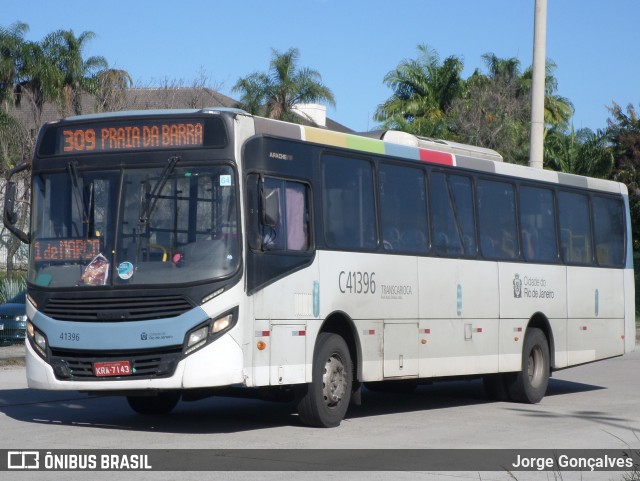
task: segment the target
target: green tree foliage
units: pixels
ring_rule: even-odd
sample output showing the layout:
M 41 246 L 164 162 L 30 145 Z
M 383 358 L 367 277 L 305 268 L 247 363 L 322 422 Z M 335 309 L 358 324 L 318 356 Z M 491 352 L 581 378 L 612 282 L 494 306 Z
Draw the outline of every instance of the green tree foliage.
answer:
M 558 83 L 553 73 L 557 67 L 554 61 L 547 60 L 545 66 L 545 90 L 544 113 L 544 120 L 546 128 L 560 128 L 564 130 L 568 129 L 570 121 L 574 113 L 574 108 L 570 100 L 565 97 L 557 95 Z M 533 68 L 529 67 L 523 74 L 522 79 L 522 83 L 528 93 L 532 88 Z
M 634 240 L 634 246 L 635 250 L 640 250 L 640 120 L 634 106 L 630 104 L 624 109 L 614 102 L 609 108 L 612 117 L 608 121 L 607 135 L 612 146 L 615 160 L 614 179 L 621 182 L 625 183 L 628 189 L 631 214 L 632 231 Z
M 31 144 L 29 135 L 25 128 L 9 114 L 9 108 L 19 102 L 19 98 L 16 94 L 16 87 L 20 81 L 27 61 L 24 35 L 28 32 L 29 26 L 24 23 L 18 22 L 7 28 L 0 28 L 0 167 L 1 173 L 13 167 L 18 161 L 27 157 Z
M 58 98 L 59 82 L 60 76 L 55 64 L 39 42 L 24 42 L 22 46 L 22 66 L 18 81 L 14 87 L 16 107 L 28 103 L 33 115 L 34 125 L 40 125 L 43 108 L 46 101 L 54 101 Z
M 35 141 L 36 128 L 29 132 L 10 116 L 10 107 L 28 108 L 33 116 L 33 125 L 40 126 L 45 102 L 57 102 L 61 115 L 77 114 L 82 112 L 80 99 L 83 92 L 95 95 L 100 110 L 106 110 L 120 98 L 124 89 L 131 87 L 132 82 L 128 73 L 122 70 L 109 69 L 106 59 L 100 56 L 84 57 L 84 51 L 89 41 L 96 36 L 93 32 L 86 31 L 76 36 L 72 30 L 58 30 L 49 34 L 40 42 L 27 41 L 25 36 L 29 29 L 27 24 L 18 22 L 7 28 L 0 27 L 0 166 L 3 171 L 14 166 L 17 162 L 28 157 Z
M 544 165 L 557 171 L 607 179 L 611 177 L 614 165 L 614 157 L 607 138 L 606 132 L 602 130 L 595 132 L 589 129 L 580 129 L 576 133 L 572 127 L 569 135 L 565 134 L 560 128 L 552 128 L 546 135 L 545 142 Z
M 268 73 L 255 72 L 238 80 L 232 90 L 241 94 L 240 107 L 253 114 L 264 115 L 271 118 L 295 122 L 299 122 L 301 118 L 292 111 L 296 105 L 313 102 L 327 102 L 331 105 L 335 105 L 334 96 L 330 89 L 323 84 L 319 72 L 308 68 L 298 68 L 299 50 L 292 48 L 284 53 L 272 50 L 272 57 Z
M 484 54 L 483 59 L 487 68 L 487 74 L 477 70 L 467 79 L 465 94 L 454 101 L 448 115 L 451 130 L 455 140 L 465 143 L 491 148 L 500 152 L 507 161 L 517 163 L 525 163 L 528 159 L 528 144 L 530 113 L 530 100 L 526 86 L 522 79 L 519 62 L 516 58 L 501 59 L 493 54 Z
M 491 52 L 482 56 L 486 68 L 484 73 L 478 69 L 466 80 L 460 77 L 464 65 L 460 58 L 453 56 L 442 62 L 435 51 L 424 45 L 419 45 L 419 57 L 414 60 L 404 60 L 384 78 L 384 83 L 392 89 L 392 96 L 378 107 L 374 119 L 382 123 L 382 128 L 402 130 L 413 134 L 448 139 L 495 149 L 499 151 L 508 162 L 527 163 L 529 156 L 531 68 L 522 73 L 519 60 L 515 58 L 501 59 Z M 546 79 L 545 118 L 546 128 L 566 128 L 573 113 L 573 107 L 567 99 L 557 95 L 557 81 L 553 75 L 556 65 L 548 61 Z
M 78 114 L 83 113 L 80 100 L 82 91 L 95 95 L 98 89 L 95 77 L 99 72 L 108 68 L 108 63 L 103 56 L 93 56 L 85 59 L 82 54 L 89 41 L 95 37 L 95 33 L 86 30 L 76 37 L 73 30 L 58 30 L 47 35 L 43 41 L 43 47 L 47 55 L 51 59 L 57 70 L 55 77 L 52 81 L 57 92 L 57 96 L 65 116 L 73 113 Z
M 8 28 L 0 27 L 0 100 L 2 108 L 6 112 L 9 106 L 14 104 L 14 87 L 19 76 L 23 60 L 23 52 L 24 36 L 28 31 L 29 27 L 26 23 L 17 22 Z
M 452 103 L 463 93 L 465 85 L 460 75 L 464 65 L 460 58 L 452 56 L 442 61 L 436 51 L 425 45 L 418 45 L 419 57 L 416 59 L 406 59 L 384 77 L 384 82 L 393 92 L 390 98 L 378 107 L 374 117 L 376 121 L 382 122 L 383 128 L 400 130 L 417 135 L 442 138 L 447 136 L 448 132 L 446 114 Z

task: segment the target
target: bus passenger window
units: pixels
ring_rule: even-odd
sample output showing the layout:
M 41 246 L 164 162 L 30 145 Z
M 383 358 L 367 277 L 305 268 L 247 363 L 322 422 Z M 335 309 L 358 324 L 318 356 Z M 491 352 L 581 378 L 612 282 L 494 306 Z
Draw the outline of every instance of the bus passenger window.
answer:
M 618 199 L 594 196 L 592 200 L 593 206 L 593 216 L 595 240 L 595 251 L 598 264 L 602 266 L 610 266 L 623 267 L 625 258 L 625 219 L 623 202 Z
M 440 172 L 435 172 L 431 175 L 430 188 L 433 237 L 432 246 L 436 255 L 451 256 L 471 256 L 476 254 L 476 240 L 472 200 L 471 182 L 469 178 L 457 175 L 446 175 Z
M 496 259 L 513 259 L 519 257 L 519 244 L 516 227 L 514 186 L 510 183 L 487 180 L 479 180 L 477 186 L 478 211 L 481 251 L 485 257 Z
M 473 206 L 473 195 L 471 181 L 468 177 L 456 175 L 450 175 L 448 179 L 452 196 L 454 201 L 456 221 L 462 238 L 462 245 L 465 255 L 476 255 L 477 250 L 476 241 L 476 233 Z
M 428 223 L 425 182 L 423 171 L 413 168 L 381 164 L 379 171 L 380 210 L 383 246 L 385 250 L 395 252 L 426 253 L 428 244 Z
M 555 212 L 552 192 L 550 189 L 524 186 L 519 189 L 519 208 L 523 258 L 528 261 L 541 262 L 557 262 L 557 250 Z
M 558 203 L 561 249 L 562 257 L 565 262 L 573 264 L 591 264 L 593 260 L 592 251 L 589 199 L 586 195 L 569 192 L 558 192 Z
M 336 248 L 360 250 L 374 250 L 377 246 L 376 223 L 373 178 L 373 171 L 370 161 L 341 157 L 326 154 L 323 158 L 323 189 L 322 193 L 323 201 L 324 237 L 329 247 Z

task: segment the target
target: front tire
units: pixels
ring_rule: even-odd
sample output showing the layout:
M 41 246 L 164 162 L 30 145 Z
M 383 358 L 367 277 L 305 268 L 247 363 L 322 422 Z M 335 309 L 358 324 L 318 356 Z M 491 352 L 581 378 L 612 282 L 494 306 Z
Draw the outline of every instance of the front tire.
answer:
M 353 368 L 351 358 L 347 344 L 341 336 L 331 333 L 319 333 L 313 358 L 312 375 L 312 383 L 302 386 L 298 401 L 298 412 L 302 423 L 317 427 L 335 427 L 339 426 L 348 409 L 352 391 L 353 377 Z
M 510 398 L 514 401 L 535 404 L 540 402 L 546 393 L 550 374 L 550 358 L 548 341 L 543 331 L 537 328 L 528 328 L 525 334 L 525 338 L 522 355 L 522 369 L 517 374 L 509 385 L 508 388 Z

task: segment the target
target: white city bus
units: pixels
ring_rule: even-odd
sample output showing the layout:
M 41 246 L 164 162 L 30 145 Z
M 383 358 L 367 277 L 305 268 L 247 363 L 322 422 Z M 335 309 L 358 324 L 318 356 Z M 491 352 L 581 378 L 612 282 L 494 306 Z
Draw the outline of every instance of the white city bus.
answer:
M 27 374 L 29 387 L 126 396 L 135 412 L 169 413 L 178 403 L 218 394 L 279 394 L 295 400 L 303 424 L 328 427 L 341 423 L 350 402 L 358 402 L 362 384 L 374 388 L 412 387 L 421 381 L 456 376 L 483 377 L 490 396 L 535 404 L 543 398 L 552 371 L 620 355 L 634 349 L 634 290 L 628 198 L 624 184 L 507 164 L 495 151 L 389 132 L 358 136 L 255 117 L 238 110 L 208 109 L 183 111 L 132 112 L 71 117 L 43 126 L 32 161 L 10 173 L 3 220 L 29 246 Z M 30 233 L 16 228 L 14 174 L 29 167 L 32 184 Z

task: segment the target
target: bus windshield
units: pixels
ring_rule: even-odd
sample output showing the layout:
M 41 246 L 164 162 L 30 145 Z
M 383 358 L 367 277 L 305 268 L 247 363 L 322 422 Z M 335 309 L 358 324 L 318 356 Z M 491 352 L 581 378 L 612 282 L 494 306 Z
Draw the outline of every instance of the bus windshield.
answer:
M 44 287 L 80 287 L 169 284 L 200 282 L 231 275 L 239 266 L 238 218 L 235 173 L 229 165 L 183 165 L 173 160 L 170 165 L 153 168 L 131 168 L 101 171 L 81 169 L 72 160 L 64 172 L 45 173 L 34 176 L 32 229 L 33 237 L 29 274 L 29 281 Z

